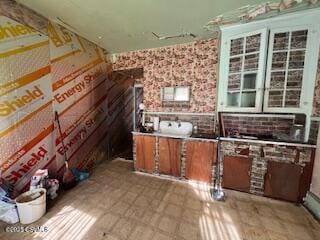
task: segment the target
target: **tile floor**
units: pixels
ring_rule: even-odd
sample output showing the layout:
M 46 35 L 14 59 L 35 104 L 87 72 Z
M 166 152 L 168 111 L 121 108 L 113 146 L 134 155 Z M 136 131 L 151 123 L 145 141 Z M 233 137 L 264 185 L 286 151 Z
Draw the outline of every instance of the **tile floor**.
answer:
M 107 163 L 103 163 L 94 170 L 89 180 L 82 182 L 78 186 L 59 197 L 43 218 L 29 226 L 33 227 L 42 226 L 47 227 L 48 231 L 44 233 L 8 233 L 3 231 L 5 224 L 1 228 L 0 239 L 48 239 L 52 240 L 87 239 L 98 240 L 102 239 L 115 240 L 119 239 L 142 240 L 146 239 L 163 240 L 173 239 L 178 240 L 195 240 L 199 239 L 218 240 L 320 240 L 320 224 L 304 209 L 289 203 L 269 199 L 233 191 L 226 191 L 227 197 L 226 202 L 215 202 L 211 200 L 208 187 L 199 184 L 185 183 L 134 173 L 132 163 L 118 160 Z

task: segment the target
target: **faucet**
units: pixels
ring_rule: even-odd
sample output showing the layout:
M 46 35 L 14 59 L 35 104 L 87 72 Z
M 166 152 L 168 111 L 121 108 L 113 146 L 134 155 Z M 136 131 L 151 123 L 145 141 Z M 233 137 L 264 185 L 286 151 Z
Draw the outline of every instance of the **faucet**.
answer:
M 179 118 L 177 117 L 176 116 L 175 121 L 179 122 L 178 123 L 178 128 L 181 127 L 181 120 L 177 119 Z
M 172 125 L 172 123 L 170 121 L 168 124 L 168 127 L 171 127 Z

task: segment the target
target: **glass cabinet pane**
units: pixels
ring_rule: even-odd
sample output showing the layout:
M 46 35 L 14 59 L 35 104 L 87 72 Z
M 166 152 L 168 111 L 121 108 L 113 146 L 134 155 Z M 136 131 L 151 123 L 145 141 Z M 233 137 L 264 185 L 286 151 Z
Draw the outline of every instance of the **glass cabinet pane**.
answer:
M 287 56 L 287 52 L 274 52 L 272 56 L 272 68 L 270 69 L 275 70 L 282 70 L 286 68 Z
M 259 67 L 260 54 L 261 40 L 261 33 L 257 33 L 250 35 L 250 34 L 244 37 L 230 40 L 229 70 L 228 78 L 227 91 L 227 106 L 232 107 L 239 107 L 252 108 L 256 107 L 256 97 L 257 79 Z
M 285 101 L 285 107 L 299 107 L 300 105 L 300 97 L 301 91 L 299 90 L 289 90 L 286 92 Z
M 293 88 L 297 88 L 301 89 L 302 85 L 303 74 L 303 70 L 293 70 L 295 71 L 290 71 L 288 72 L 287 81 L 287 89 Z
M 289 33 L 287 32 L 283 32 L 285 33 L 276 33 L 274 36 L 273 49 L 276 50 L 284 50 L 288 49 L 289 39 Z
M 242 66 L 242 57 L 232 57 L 234 58 L 230 58 L 229 63 L 229 72 L 232 73 L 236 73 L 241 72 Z
M 296 31 L 292 32 L 291 41 L 291 49 L 297 49 L 306 48 L 307 38 L 308 30 L 303 30 L 301 31 Z
M 242 74 L 231 74 L 233 75 L 229 75 L 228 84 L 228 90 L 238 90 L 240 89 L 241 75 Z
M 238 92 L 228 92 L 227 97 L 227 106 L 229 106 L 238 107 L 239 105 L 239 99 L 240 93 Z
M 246 37 L 246 48 L 245 52 L 248 53 L 254 52 L 258 52 L 260 48 L 261 38 L 261 34 L 257 34 L 255 35 L 254 35 Z
M 257 73 L 246 73 L 245 75 L 244 73 L 243 80 L 243 85 L 242 89 L 245 90 L 251 90 L 256 88 L 256 81 Z
M 270 89 L 282 89 L 284 88 L 285 78 L 285 72 L 283 71 L 279 71 L 281 72 L 272 72 L 271 74 L 270 85 Z
M 243 53 L 243 44 L 244 38 L 237 38 L 239 39 L 235 39 L 231 40 L 231 43 L 230 56 L 238 55 Z
M 303 76 L 303 72 L 305 65 L 306 46 L 308 34 L 308 30 L 298 30 L 296 31 L 289 31 L 277 33 L 273 33 L 273 44 L 271 44 L 272 48 L 270 52 L 271 56 L 271 62 L 267 71 L 269 71 L 269 82 L 268 107 L 287 108 L 300 108 L 300 100 Z
M 305 50 L 301 50 L 303 51 L 290 51 L 289 60 L 289 69 L 296 69 L 298 68 L 303 69 L 304 65 L 305 54 Z
M 247 55 L 245 56 L 244 65 L 244 71 L 253 71 L 258 69 L 259 58 L 259 54 L 257 53 L 258 54 L 253 54 Z
M 241 107 L 255 107 L 256 92 L 255 91 L 253 92 L 242 92 L 241 101 Z
M 270 107 L 282 107 L 283 101 L 283 91 L 274 90 L 270 90 L 269 92 L 268 105 Z

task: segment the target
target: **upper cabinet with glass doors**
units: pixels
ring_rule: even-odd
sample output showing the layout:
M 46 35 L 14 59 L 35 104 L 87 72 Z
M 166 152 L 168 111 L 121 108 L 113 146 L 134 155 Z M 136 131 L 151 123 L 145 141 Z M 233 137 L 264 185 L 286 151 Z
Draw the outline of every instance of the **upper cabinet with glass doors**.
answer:
M 294 113 L 309 113 L 312 108 L 312 104 L 319 49 L 319 43 L 320 11 L 312 10 L 297 14 L 292 14 L 270 19 L 234 26 L 226 27 L 222 28 L 219 81 L 218 102 L 218 111 L 245 112 L 271 112 Z
M 260 110 L 261 104 L 258 104 L 262 101 L 261 94 L 257 92 L 263 88 L 263 84 L 265 49 L 266 30 L 262 30 L 260 31 L 256 31 L 235 36 L 228 41 L 227 44 L 229 58 L 227 78 L 227 93 L 225 101 L 227 107 L 236 111 L 239 107 L 248 111 L 255 110 Z

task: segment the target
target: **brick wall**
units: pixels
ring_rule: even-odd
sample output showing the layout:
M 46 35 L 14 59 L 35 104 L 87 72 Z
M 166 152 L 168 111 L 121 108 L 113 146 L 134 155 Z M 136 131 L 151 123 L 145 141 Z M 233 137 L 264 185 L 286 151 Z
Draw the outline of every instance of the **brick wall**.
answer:
M 260 135 L 283 134 L 290 134 L 290 129 L 293 124 L 293 119 L 289 119 L 274 117 L 262 116 L 256 117 L 248 115 L 249 116 L 224 115 L 223 117 L 224 121 L 224 125 L 227 135 L 233 132 L 237 132 L 241 134 Z
M 158 116 L 160 119 L 160 121 L 175 121 L 178 117 L 178 120 L 183 121 L 191 122 L 193 125 L 198 127 L 198 132 L 201 133 L 212 134 L 215 132 L 214 129 L 215 124 L 214 123 L 214 116 L 204 115 L 182 115 L 162 114 L 148 114 L 147 112 L 146 117 L 146 121 L 150 121 L 150 117 Z

